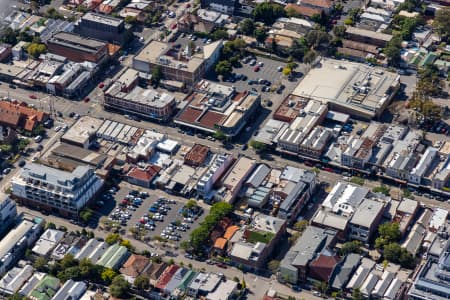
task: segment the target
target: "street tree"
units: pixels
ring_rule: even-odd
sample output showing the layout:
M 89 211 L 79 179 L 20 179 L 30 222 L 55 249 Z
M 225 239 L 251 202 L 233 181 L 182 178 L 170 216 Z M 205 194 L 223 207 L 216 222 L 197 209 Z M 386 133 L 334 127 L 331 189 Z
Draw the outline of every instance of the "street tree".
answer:
M 127 299 L 129 294 L 130 288 L 130 284 L 126 281 L 124 277 L 120 275 L 114 277 L 110 286 L 109 287 L 110 294 L 114 297 L 119 298 Z

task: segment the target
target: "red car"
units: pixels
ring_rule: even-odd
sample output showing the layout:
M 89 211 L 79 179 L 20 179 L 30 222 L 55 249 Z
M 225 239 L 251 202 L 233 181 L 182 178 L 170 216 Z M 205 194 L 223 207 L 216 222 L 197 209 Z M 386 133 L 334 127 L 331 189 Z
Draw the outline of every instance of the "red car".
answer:
M 188 2 L 186 5 L 186 8 L 190 8 L 191 6 L 190 2 L 189 4 Z
M 177 26 L 177 25 L 175 22 L 171 27 L 172 30 L 176 28 Z
M 90 100 L 89 96 L 88 98 L 87 96 L 84 100 L 85 103 L 89 102 Z
M 104 83 L 101 83 L 97 86 L 102 89 L 102 87 L 103 89 L 105 85 L 104 84 Z
M 36 96 L 31 94 L 30 96 L 29 94 L 29 98 L 33 99 L 37 99 L 37 97 Z
M 222 263 L 217 263 L 216 265 L 221 268 L 226 269 L 227 267 L 228 266 Z
M 259 66 L 255 66 L 253 70 L 254 72 L 258 72 L 260 69 L 260 67 Z

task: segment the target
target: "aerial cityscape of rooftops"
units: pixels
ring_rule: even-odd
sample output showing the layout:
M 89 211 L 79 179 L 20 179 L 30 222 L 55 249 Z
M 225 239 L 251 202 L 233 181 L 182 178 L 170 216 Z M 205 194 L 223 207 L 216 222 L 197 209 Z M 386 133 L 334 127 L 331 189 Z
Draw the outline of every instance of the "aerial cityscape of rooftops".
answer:
M 214 300 L 317 300 L 321 299 L 450 300 L 450 78 L 450 0 L 0 0 L 0 299 L 17 300 L 195 299 Z

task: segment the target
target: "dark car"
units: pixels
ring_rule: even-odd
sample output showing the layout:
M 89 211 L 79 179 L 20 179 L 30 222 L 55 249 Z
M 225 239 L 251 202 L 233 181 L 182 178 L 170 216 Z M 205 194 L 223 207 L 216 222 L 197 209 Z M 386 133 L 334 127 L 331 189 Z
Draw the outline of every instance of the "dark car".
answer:
M 18 165 L 20 166 L 18 167 L 23 167 L 26 163 L 24 160 L 20 160 L 22 161 L 19 161 Z
M 246 144 L 244 144 L 241 146 L 241 150 L 245 151 L 246 149 L 247 151 L 248 145 Z

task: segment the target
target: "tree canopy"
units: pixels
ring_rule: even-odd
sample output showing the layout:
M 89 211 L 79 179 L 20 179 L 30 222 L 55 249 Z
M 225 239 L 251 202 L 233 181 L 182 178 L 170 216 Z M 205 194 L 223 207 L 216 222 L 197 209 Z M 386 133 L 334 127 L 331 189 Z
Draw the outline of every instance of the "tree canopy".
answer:
M 217 75 L 221 75 L 225 77 L 230 75 L 232 71 L 232 67 L 231 63 L 227 60 L 221 60 L 223 61 L 219 61 L 215 67 L 215 71 Z
M 255 25 L 253 20 L 251 19 L 246 18 L 240 23 L 239 28 L 239 29 L 243 34 L 248 35 L 252 35 L 255 29 Z
M 375 242 L 375 246 L 377 249 L 381 249 L 386 245 L 390 243 L 396 242 L 400 239 L 401 235 L 399 228 L 399 224 L 395 222 L 391 222 L 393 223 L 385 223 L 381 224 L 378 228 L 379 236 L 376 240 Z
M 258 3 L 255 7 L 253 11 L 253 14 L 256 21 L 260 21 L 266 24 L 267 25 L 272 25 L 278 18 L 283 17 L 286 15 L 283 6 L 280 5 L 275 3 L 267 2 L 261 2 L 263 3 Z
M 130 284 L 125 280 L 123 276 L 119 275 L 115 277 L 114 278 L 110 286 L 109 287 L 110 294 L 114 297 L 119 298 L 127 298 L 130 290 Z
M 446 7 L 441 9 L 437 10 L 433 23 L 433 27 L 438 31 L 441 36 L 445 36 L 447 39 L 450 34 L 450 7 Z
M 198 252 L 204 246 L 205 242 L 208 238 L 210 233 L 219 221 L 224 217 L 231 213 L 233 207 L 229 203 L 223 202 L 218 202 L 213 204 L 210 210 L 210 213 L 205 217 L 204 221 L 200 223 L 200 225 L 191 232 L 190 237 L 189 243 L 193 250 Z
M 27 51 L 27 53 L 35 59 L 39 57 L 39 56 L 47 51 L 45 44 L 39 43 L 32 43 L 28 46 Z

